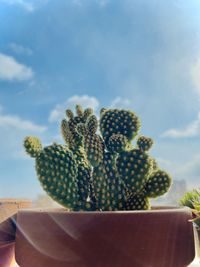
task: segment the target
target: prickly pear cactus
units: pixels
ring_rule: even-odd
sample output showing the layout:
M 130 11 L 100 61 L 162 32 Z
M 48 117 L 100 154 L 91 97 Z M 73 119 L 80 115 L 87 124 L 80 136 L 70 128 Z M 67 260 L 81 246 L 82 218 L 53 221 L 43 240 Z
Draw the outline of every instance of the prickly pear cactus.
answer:
M 66 144 L 64 145 L 54 144 L 43 148 L 39 140 L 34 137 L 29 137 L 25 138 L 24 145 L 28 154 L 36 160 L 36 171 L 40 182 L 43 188 L 53 199 L 69 209 L 77 211 L 82 210 L 88 211 L 137 210 L 150 209 L 150 198 L 158 197 L 166 193 L 169 189 L 172 181 L 170 176 L 164 171 L 160 170 L 155 160 L 149 155 L 149 151 L 154 142 L 151 138 L 143 136 L 139 136 L 134 147 L 132 141 L 138 133 L 141 125 L 139 120 L 135 113 L 127 110 L 115 109 L 107 109 L 103 108 L 100 112 L 100 118 L 99 122 L 92 109 L 88 108 L 83 110 L 81 106 L 76 105 L 76 115 L 70 109 L 66 110 L 67 119 L 63 119 L 61 123 L 61 133 Z

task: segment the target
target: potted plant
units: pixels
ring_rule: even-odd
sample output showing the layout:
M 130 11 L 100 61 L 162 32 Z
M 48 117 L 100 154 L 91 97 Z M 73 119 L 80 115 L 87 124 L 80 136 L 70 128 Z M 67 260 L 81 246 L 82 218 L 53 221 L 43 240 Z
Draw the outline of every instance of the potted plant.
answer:
M 195 231 L 194 233 L 195 235 L 196 258 L 200 259 L 200 189 L 193 189 L 193 190 L 186 193 L 180 200 L 180 204 L 183 206 L 189 207 L 192 210 L 194 217 L 191 221 L 193 223 Z
M 27 153 L 34 158 L 37 175 L 44 190 L 56 201 L 68 209 L 32 210 L 18 212 L 17 221 L 16 244 L 16 259 L 19 265 L 23 267 L 47 266 L 52 267 L 62 266 L 83 267 L 102 266 L 113 267 L 129 266 L 146 267 L 181 267 L 186 266 L 194 259 L 194 249 L 193 230 L 188 221 L 192 217 L 189 209 L 172 208 L 166 207 L 151 209 L 149 199 L 163 195 L 169 190 L 172 180 L 168 173 L 160 169 L 155 160 L 148 154 L 153 142 L 151 138 L 143 136 L 139 136 L 134 147 L 132 141 L 140 129 L 140 121 L 134 112 L 120 109 L 101 109 L 99 123 L 91 108 L 83 109 L 77 104 L 76 109 L 76 116 L 69 108 L 66 112 L 68 118 L 61 121 L 61 132 L 66 144 L 62 145 L 56 143 L 43 148 L 38 138 L 29 136 L 25 138 L 24 145 Z

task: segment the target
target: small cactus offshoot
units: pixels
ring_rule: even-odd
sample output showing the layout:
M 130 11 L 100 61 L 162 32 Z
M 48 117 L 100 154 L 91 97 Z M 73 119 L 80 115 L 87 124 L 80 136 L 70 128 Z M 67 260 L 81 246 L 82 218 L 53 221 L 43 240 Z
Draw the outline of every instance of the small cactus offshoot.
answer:
M 76 105 L 76 115 L 69 109 L 65 110 L 67 118 L 62 120 L 61 125 L 61 133 L 65 142 L 65 145 L 55 143 L 49 146 L 43 148 L 39 139 L 35 137 L 26 137 L 24 141 L 24 146 L 27 153 L 36 160 L 36 169 L 37 175 L 42 186 L 49 196 L 62 205 L 74 211 L 104 211 L 127 210 L 143 210 L 150 209 L 150 198 L 155 198 L 164 194 L 169 190 L 172 181 L 170 176 L 164 170 L 160 170 L 155 160 L 149 155 L 149 151 L 154 142 L 151 138 L 143 136 L 139 136 L 134 147 L 132 141 L 138 133 L 140 128 L 140 121 L 134 112 L 121 109 L 101 109 L 99 122 L 91 108 L 83 109 L 80 105 Z

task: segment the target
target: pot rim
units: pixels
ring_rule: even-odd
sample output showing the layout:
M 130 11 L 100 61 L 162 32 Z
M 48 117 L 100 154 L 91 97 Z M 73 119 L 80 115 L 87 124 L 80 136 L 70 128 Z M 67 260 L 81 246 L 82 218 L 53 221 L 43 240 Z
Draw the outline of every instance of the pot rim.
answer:
M 128 210 L 122 211 L 124 210 L 114 211 L 70 211 L 66 208 L 63 207 L 59 208 L 25 208 L 18 211 L 18 213 L 25 212 L 45 213 L 50 213 L 48 212 L 54 213 L 58 213 L 56 212 L 62 213 L 73 214 L 97 214 L 101 215 L 106 214 L 126 214 L 135 213 L 133 214 L 144 213 L 148 214 L 157 213 L 166 213 L 170 212 L 174 213 L 179 212 L 191 212 L 191 209 L 187 207 L 173 206 L 152 206 L 150 210 L 134 210 L 126 211 Z

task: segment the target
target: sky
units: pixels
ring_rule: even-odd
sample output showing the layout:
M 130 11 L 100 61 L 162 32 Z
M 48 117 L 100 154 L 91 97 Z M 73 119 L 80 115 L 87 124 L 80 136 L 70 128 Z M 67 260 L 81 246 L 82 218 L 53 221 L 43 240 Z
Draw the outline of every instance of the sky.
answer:
M 59 127 L 61 119 L 65 117 L 65 108 L 74 108 L 75 104 L 81 104 L 85 107 L 93 107 L 97 115 L 101 107 L 113 107 L 131 109 L 138 115 L 142 123 L 140 134 L 152 137 L 155 143 L 150 154 L 156 158 L 161 168 L 169 172 L 175 180 L 186 180 L 188 188 L 199 187 L 200 183 L 200 15 L 200 0 L 171 0 L 167 1 L 153 0 L 42 0 L 29 1 L 21 0 L 0 0 L 0 146 L 0 197 L 34 198 L 39 194 L 43 192 L 37 179 L 34 167 L 34 161 L 25 154 L 23 147 L 23 138 L 28 135 L 38 136 L 45 146 L 55 141 L 62 143 Z

